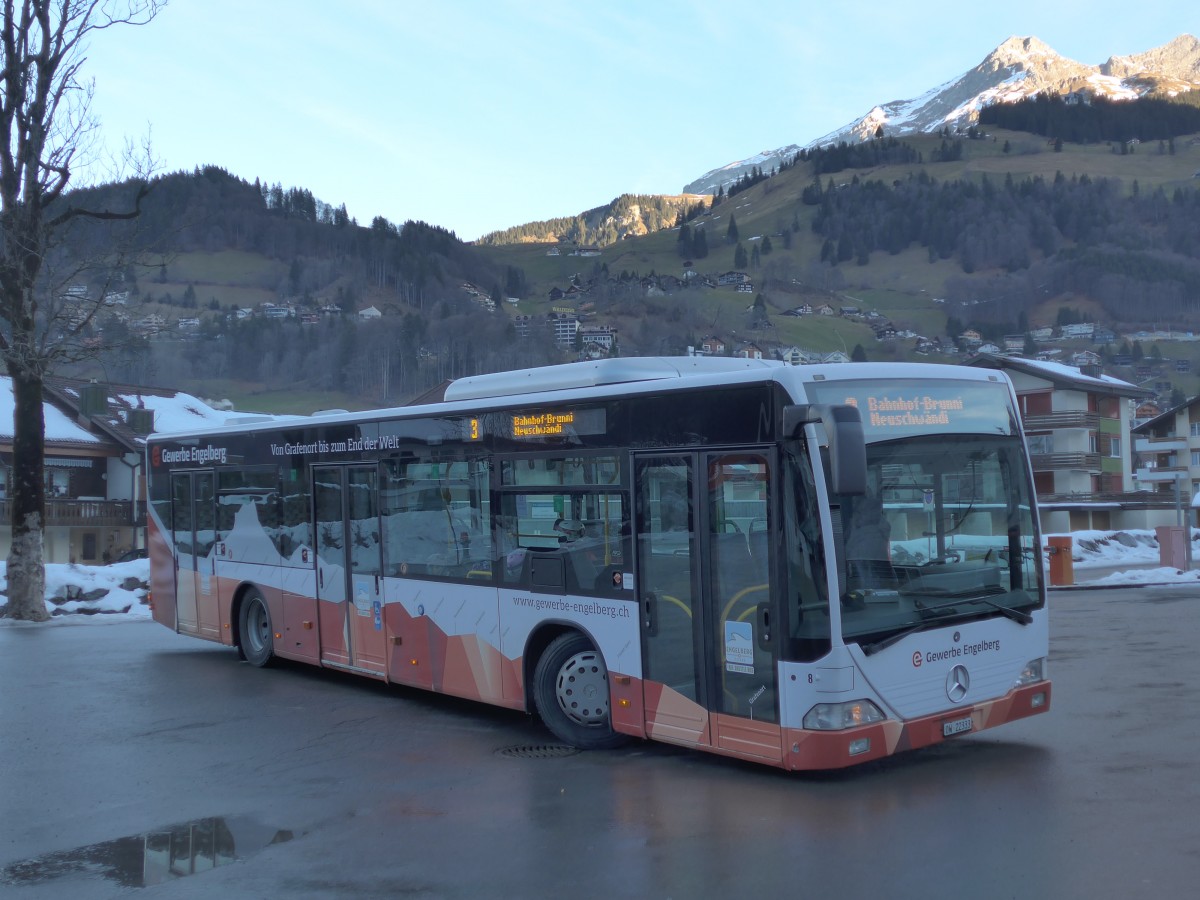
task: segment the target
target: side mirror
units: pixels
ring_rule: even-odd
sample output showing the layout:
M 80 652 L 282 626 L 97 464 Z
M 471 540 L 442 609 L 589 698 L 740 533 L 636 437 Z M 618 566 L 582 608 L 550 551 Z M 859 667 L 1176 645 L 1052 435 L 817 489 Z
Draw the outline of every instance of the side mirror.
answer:
M 867 488 L 867 473 L 865 439 L 860 412 L 857 407 L 846 405 L 811 404 L 807 405 L 791 405 L 784 408 L 782 417 L 783 437 L 796 438 L 805 424 L 820 422 L 825 428 L 829 449 L 831 490 L 837 494 L 863 495 Z

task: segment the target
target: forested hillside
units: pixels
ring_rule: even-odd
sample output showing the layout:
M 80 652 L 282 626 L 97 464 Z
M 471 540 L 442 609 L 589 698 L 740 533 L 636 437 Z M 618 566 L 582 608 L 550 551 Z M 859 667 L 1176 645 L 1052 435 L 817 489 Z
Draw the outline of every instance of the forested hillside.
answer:
M 520 275 L 492 262 L 444 228 L 416 221 L 397 225 L 378 217 L 366 228 L 304 189 L 246 183 L 216 167 L 157 178 L 143 205 L 143 215 L 127 228 L 140 251 L 140 262 L 121 273 L 122 300 L 96 322 L 96 343 L 120 345 L 100 355 L 99 370 L 85 362 L 79 371 L 116 380 L 192 387 L 205 395 L 284 390 L 360 405 L 399 401 L 445 379 L 479 371 L 559 361 L 561 353 L 543 341 L 514 341 L 511 321 L 474 303 L 464 284 L 497 297 L 505 288 L 520 287 Z M 99 223 L 89 223 L 72 233 L 72 252 L 82 257 L 98 242 Z M 108 194 L 132 190 L 130 185 L 111 185 L 73 199 L 103 204 Z M 364 322 L 356 313 L 372 306 L 383 316 Z M 265 303 L 283 308 L 287 314 L 277 319 L 265 314 Z
M 1200 138 L 1186 132 L 1194 107 L 1141 101 L 1123 105 L 1120 115 L 1161 140 L 1107 140 L 1113 103 L 1062 108 L 1078 126 L 1078 140 L 994 126 L 901 139 L 889 137 L 802 151 L 772 172 L 756 168 L 716 197 L 652 198 L 627 196 L 595 210 L 490 236 L 488 242 L 470 246 L 436 224 L 376 220 L 364 226 L 302 188 L 244 182 L 215 167 L 158 178 L 134 229 L 144 264 L 122 272 L 125 299 L 97 324 L 97 342 L 130 338 L 76 374 L 178 386 L 211 397 L 231 396 L 244 407 L 306 409 L 402 402 L 449 377 L 578 358 L 581 340 L 555 341 L 555 326 L 566 318 L 609 333 L 618 354 L 681 353 L 711 337 L 732 353 L 751 345 L 768 356 L 793 347 L 899 360 L 952 344 L 955 330 L 972 327 L 993 338 L 1060 321 L 1065 311 L 1122 334 L 1163 327 L 1200 333 Z M 859 309 L 860 316 L 803 316 L 804 308 Z M 77 255 L 98 243 L 84 227 L 72 237 Z M 100 193 L 130 190 L 128 185 L 109 185 Z

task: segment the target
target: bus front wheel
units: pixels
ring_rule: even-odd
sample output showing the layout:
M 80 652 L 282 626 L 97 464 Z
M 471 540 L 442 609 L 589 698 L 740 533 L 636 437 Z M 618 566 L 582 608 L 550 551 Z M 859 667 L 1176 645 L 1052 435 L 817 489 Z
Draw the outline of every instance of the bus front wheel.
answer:
M 255 667 L 266 667 L 273 659 L 273 636 L 270 614 L 263 596 L 257 590 L 251 590 L 244 597 L 240 612 L 239 634 L 240 638 L 240 648 L 245 659 Z
M 602 656 L 582 634 L 573 632 L 561 635 L 549 644 L 539 660 L 534 673 L 534 699 L 537 711 L 544 724 L 559 740 L 582 749 L 602 749 L 615 747 L 625 742 L 626 736 L 613 731 L 611 726 L 608 676 Z

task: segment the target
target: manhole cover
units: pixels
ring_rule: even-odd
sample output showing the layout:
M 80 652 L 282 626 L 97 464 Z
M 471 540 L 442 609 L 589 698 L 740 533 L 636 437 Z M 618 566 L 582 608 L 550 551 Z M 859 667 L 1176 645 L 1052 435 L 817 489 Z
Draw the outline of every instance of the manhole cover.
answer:
M 536 744 L 532 745 L 519 745 L 502 748 L 496 751 L 498 755 L 511 758 L 530 759 L 543 759 L 567 757 L 579 753 L 578 748 L 560 744 Z

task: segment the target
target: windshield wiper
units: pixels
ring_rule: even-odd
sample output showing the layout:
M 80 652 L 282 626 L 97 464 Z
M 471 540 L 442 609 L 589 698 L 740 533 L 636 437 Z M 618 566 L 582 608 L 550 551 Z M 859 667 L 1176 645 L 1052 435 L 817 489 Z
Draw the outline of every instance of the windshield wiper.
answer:
M 995 609 L 1010 619 L 1024 625 L 1030 625 L 1033 621 L 1033 617 L 1029 613 L 1010 607 L 1005 606 L 983 596 L 978 596 L 960 599 L 933 606 L 918 606 L 924 612 L 934 612 L 969 603 L 982 603 Z
M 1008 618 L 1023 625 L 1030 625 L 1033 621 L 1032 615 L 1023 611 L 1002 605 L 985 597 L 962 599 L 934 606 L 919 606 L 918 610 L 924 616 L 928 616 L 927 620 L 914 624 L 878 641 L 859 646 L 865 656 L 870 656 L 895 644 L 906 637 L 934 625 L 943 624 L 946 619 L 953 618 L 955 614 L 947 611 L 962 604 L 981 603 L 992 607 Z
M 936 614 L 930 616 L 927 620 L 914 624 L 878 641 L 860 646 L 865 656 L 869 656 L 893 645 L 908 636 L 936 624 L 941 624 L 941 619 L 950 618 L 950 614 Z M 921 614 L 934 613 L 942 607 L 920 608 Z

